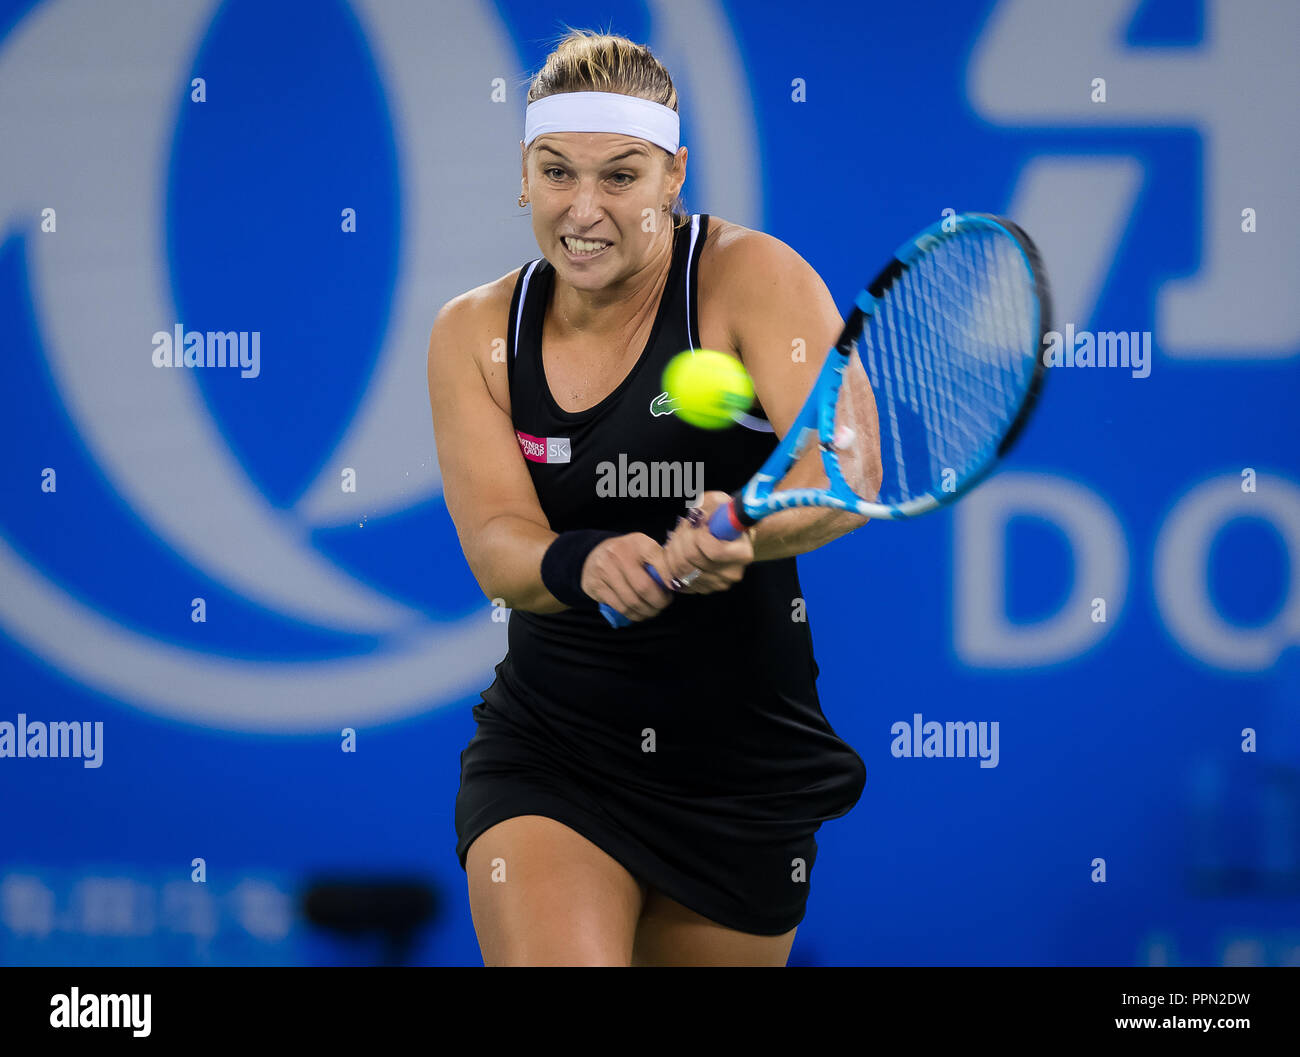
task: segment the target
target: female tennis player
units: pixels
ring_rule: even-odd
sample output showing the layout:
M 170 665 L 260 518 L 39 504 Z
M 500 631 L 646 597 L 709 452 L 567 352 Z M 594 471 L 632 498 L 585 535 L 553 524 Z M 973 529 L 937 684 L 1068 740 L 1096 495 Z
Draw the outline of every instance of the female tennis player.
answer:
M 860 525 L 865 519 L 837 511 L 804 508 L 773 514 L 735 541 L 717 541 L 702 521 L 754 473 L 792 422 L 843 322 L 823 281 L 799 255 L 775 238 L 681 207 L 688 149 L 680 145 L 676 93 L 669 74 L 647 49 L 623 37 L 573 31 L 560 43 L 530 85 L 522 151 L 522 194 L 542 256 L 443 305 L 431 331 L 427 375 L 445 498 L 468 564 L 487 597 L 509 608 L 508 652 L 474 712 L 477 732 L 461 754 L 461 782 L 456 804 L 457 853 L 467 876 L 472 918 L 486 965 L 785 965 L 808 898 L 820 824 L 849 812 L 865 785 L 865 765 L 822 715 L 815 683 L 818 673 L 794 558 Z M 758 404 L 733 429 L 704 431 L 679 420 L 659 382 L 668 359 L 689 348 L 711 348 L 738 356 L 753 379 Z M 844 383 L 867 435 L 876 437 L 875 404 L 860 364 Z M 826 484 L 814 445 L 782 487 Z M 606 602 L 633 620 L 616 630 L 597 611 Z M 857 465 L 849 473 L 879 477 L 879 465 Z M 642 564 L 650 563 L 672 591 L 659 588 Z

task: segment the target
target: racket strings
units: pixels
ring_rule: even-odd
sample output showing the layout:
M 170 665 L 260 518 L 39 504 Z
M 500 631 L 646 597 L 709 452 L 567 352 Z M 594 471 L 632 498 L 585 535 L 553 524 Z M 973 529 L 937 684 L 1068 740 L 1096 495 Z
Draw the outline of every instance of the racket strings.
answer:
M 963 412 L 970 415 L 965 445 L 952 453 L 958 463 L 963 455 L 986 456 L 1017 410 L 1027 373 L 1024 368 L 1035 344 L 1031 278 L 1017 246 L 1002 236 L 960 240 L 960 265 L 953 272 L 963 293 L 952 300 L 950 354 L 942 362 L 951 369 L 949 382 L 964 395 Z
M 1002 232 L 980 230 L 944 240 L 914 262 L 884 294 L 858 342 L 859 354 L 876 393 L 881 425 L 881 453 L 884 475 L 879 494 L 880 502 L 905 502 L 925 494 L 949 491 L 986 462 L 1017 411 L 1036 356 L 1034 280 L 1017 245 Z
M 1031 342 L 1031 305 L 1027 297 L 1017 298 L 1012 281 L 1018 272 L 1027 278 L 1018 250 L 1007 238 L 963 238 L 949 245 L 953 250 L 951 266 L 944 268 L 935 293 L 952 290 L 953 295 L 942 302 L 953 310 L 945 312 L 947 353 L 941 360 L 943 379 L 961 412 L 961 434 L 941 430 L 939 435 L 960 442 L 948 445 L 949 466 L 959 473 L 966 469 L 963 460 L 984 455 L 1015 411 L 1020 387 L 1005 384 L 1012 375 L 1021 373 L 1015 365 Z M 947 263 L 936 253 L 936 265 Z
M 939 368 L 943 362 L 944 348 L 951 344 L 950 320 L 936 308 L 935 300 L 922 296 L 921 284 L 909 283 L 897 286 L 898 296 L 885 298 L 871 331 L 879 331 L 887 342 L 887 355 L 880 360 L 881 375 L 885 381 L 887 414 L 895 457 L 893 481 L 897 495 L 904 501 L 928 490 L 933 481 L 941 481 L 942 469 L 949 464 L 946 439 L 953 430 L 964 432 L 967 445 L 978 440 L 970 424 L 973 407 L 954 390 L 950 376 Z M 900 405 L 894 401 L 891 383 L 900 363 L 920 377 L 914 386 L 911 410 L 921 412 L 921 435 L 928 458 L 928 476 L 916 476 L 914 489 L 909 483 L 905 451 L 909 444 L 908 432 L 899 416 Z M 935 283 L 934 261 L 927 258 L 920 263 L 930 284 Z M 906 333 L 900 336 L 897 318 L 906 320 Z M 894 303 L 900 302 L 896 319 Z M 917 407 L 918 398 L 925 411 Z

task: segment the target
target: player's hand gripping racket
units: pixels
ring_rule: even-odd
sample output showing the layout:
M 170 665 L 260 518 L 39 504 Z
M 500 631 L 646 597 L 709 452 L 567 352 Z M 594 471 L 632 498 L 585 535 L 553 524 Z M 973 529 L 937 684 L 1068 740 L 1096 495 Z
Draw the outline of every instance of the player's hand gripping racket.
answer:
M 807 400 L 784 438 L 750 481 L 710 517 L 709 529 L 717 539 L 732 540 L 769 513 L 792 507 L 825 506 L 892 521 L 911 518 L 952 502 L 975 486 L 1009 450 L 1031 413 L 1043 380 L 1042 338 L 1052 327 L 1048 282 L 1036 248 L 1026 233 L 1006 219 L 969 212 L 936 223 L 902 245 L 887 266 L 856 297 L 840 337 L 829 353 Z M 876 496 L 855 494 L 841 472 L 838 455 L 869 439 L 856 437 L 846 424 L 835 422 L 843 372 L 857 351 L 873 389 L 878 409 L 883 480 Z M 772 491 L 814 439 L 818 442 L 829 487 Z M 631 621 L 604 603 L 600 612 L 617 628 Z M 644 566 L 663 586 L 655 569 Z

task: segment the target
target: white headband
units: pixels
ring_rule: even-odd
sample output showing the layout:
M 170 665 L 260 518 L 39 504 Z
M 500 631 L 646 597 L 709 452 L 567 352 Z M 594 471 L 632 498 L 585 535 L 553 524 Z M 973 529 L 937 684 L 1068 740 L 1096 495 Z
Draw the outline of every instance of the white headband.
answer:
M 680 130 L 678 114 L 666 106 L 644 99 L 623 94 L 592 91 L 577 91 L 551 95 L 527 105 L 524 138 L 525 148 L 540 135 L 562 132 L 611 132 L 645 139 L 674 154 L 678 151 Z

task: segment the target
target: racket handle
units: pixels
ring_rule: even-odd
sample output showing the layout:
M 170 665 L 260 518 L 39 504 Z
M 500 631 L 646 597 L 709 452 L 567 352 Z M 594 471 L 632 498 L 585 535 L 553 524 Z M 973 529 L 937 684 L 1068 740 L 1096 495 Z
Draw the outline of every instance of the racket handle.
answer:
M 599 610 L 610 625 L 616 628 L 626 627 L 633 622 L 605 602 L 599 605 Z M 648 563 L 643 563 L 643 567 L 662 589 L 668 590 L 654 567 Z
M 734 513 L 736 500 L 732 499 L 715 510 L 708 523 L 709 530 L 715 538 L 728 541 L 737 539 L 744 533 L 746 526 L 737 520 Z M 632 622 L 608 604 L 600 603 L 599 610 L 609 624 L 616 628 L 626 627 Z M 645 563 L 644 567 L 658 585 L 669 591 L 652 565 Z
M 717 508 L 711 516 L 708 525 L 710 531 L 715 538 L 728 541 L 737 539 L 745 532 L 745 526 L 737 520 L 734 513 L 736 500 L 733 500 Z

